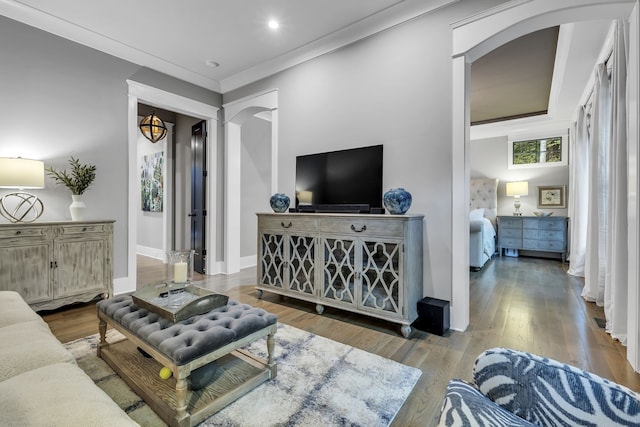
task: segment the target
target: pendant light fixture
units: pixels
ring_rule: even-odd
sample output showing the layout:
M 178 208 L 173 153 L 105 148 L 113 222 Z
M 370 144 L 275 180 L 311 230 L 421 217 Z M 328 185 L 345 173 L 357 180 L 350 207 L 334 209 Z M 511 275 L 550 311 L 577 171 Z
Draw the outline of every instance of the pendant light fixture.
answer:
M 165 137 L 167 133 L 167 128 L 164 122 L 153 112 L 153 113 L 143 118 L 140 123 L 139 127 L 143 135 L 149 140 L 153 143 L 155 143 Z

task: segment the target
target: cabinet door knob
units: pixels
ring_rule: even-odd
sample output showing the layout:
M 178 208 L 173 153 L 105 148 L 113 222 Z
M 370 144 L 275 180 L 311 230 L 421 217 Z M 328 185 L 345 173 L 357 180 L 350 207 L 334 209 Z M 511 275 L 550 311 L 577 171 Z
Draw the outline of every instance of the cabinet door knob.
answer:
M 292 222 L 288 222 L 286 225 L 284 222 L 281 222 L 281 226 L 284 228 L 290 228 L 292 226 Z
M 366 231 L 366 225 L 363 225 L 361 228 L 357 229 L 352 223 L 351 228 L 351 230 L 357 232 L 361 232 Z

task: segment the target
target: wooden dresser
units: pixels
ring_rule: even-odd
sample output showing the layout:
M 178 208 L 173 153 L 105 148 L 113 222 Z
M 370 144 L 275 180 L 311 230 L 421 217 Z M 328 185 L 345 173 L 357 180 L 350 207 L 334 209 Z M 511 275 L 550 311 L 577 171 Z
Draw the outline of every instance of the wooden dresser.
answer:
M 401 324 L 401 333 L 407 338 L 411 331 L 411 324 L 417 317 L 417 303 L 423 296 L 423 215 L 316 214 L 258 214 L 258 290 L 271 292 L 316 303 L 316 311 L 321 314 L 327 305 Z
M 99 295 L 106 297 L 113 295 L 113 220 L 72 222 L 70 221 L 9 224 L 0 224 L 0 290 L 16 290 L 34 310 L 54 309 L 75 302 L 87 302 Z
M 567 253 L 567 238 L 568 218 L 563 216 L 534 217 L 524 216 L 520 217 L 516 216 L 498 216 L 498 251 L 501 256 L 503 249 L 519 249 L 521 250 L 560 253 L 562 257 L 562 261 L 565 262 Z

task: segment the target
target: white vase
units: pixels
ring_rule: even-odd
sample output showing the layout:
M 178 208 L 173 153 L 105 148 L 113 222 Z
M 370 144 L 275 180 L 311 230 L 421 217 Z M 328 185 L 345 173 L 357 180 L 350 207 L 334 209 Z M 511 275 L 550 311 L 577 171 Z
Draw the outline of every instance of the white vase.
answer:
M 69 207 L 70 212 L 72 221 L 81 221 L 85 219 L 86 204 L 84 203 L 82 195 L 72 195 L 72 202 Z

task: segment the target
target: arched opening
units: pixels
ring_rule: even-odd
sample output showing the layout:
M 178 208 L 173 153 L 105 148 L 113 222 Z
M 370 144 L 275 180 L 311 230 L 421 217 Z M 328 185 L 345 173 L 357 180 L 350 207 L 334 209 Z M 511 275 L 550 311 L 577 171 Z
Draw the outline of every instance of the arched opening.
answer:
M 241 199 L 242 182 L 241 178 L 242 126 L 250 118 L 261 112 L 270 112 L 271 130 L 271 192 L 275 193 L 277 186 L 278 113 L 277 89 L 266 92 L 247 97 L 224 105 L 226 119 L 225 124 L 225 169 L 226 173 L 225 188 L 225 229 L 224 248 L 225 270 L 227 274 L 238 272 L 242 266 L 241 257 L 241 234 L 242 230 Z
M 469 159 L 469 72 L 471 62 L 503 44 L 523 35 L 543 28 L 572 22 L 609 19 L 628 19 L 635 4 L 637 13 L 637 2 L 633 0 L 603 3 L 595 0 L 565 2 L 561 3 L 544 0 L 534 0 L 529 2 L 515 4 L 511 2 L 457 24 L 453 30 L 452 75 L 453 82 L 452 135 L 452 283 L 451 325 L 454 329 L 465 330 L 469 322 L 469 276 L 468 272 L 469 252 L 469 221 L 468 217 L 470 164 Z M 627 359 L 638 370 L 638 324 L 637 318 L 629 320 Z M 629 252 L 630 265 L 636 266 L 638 257 L 637 246 L 630 245 Z M 635 309 L 628 312 L 637 317 L 637 283 L 633 283 L 634 291 L 629 294 L 635 296 Z M 634 210 L 637 218 L 637 200 L 630 200 L 630 210 Z M 629 171 L 636 177 L 637 165 L 629 165 Z M 630 271 L 629 278 L 637 278 L 637 273 Z M 628 75 L 638 77 L 637 68 Z

